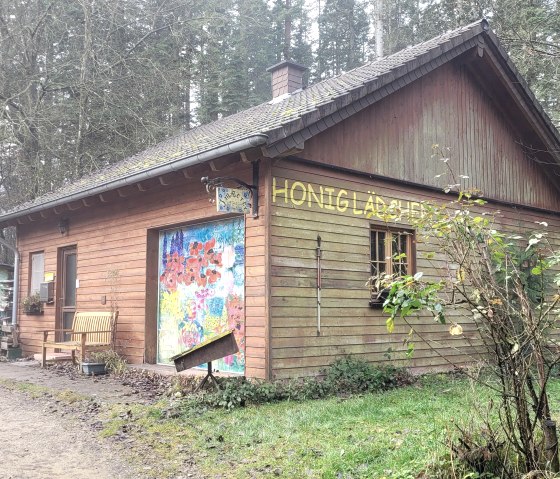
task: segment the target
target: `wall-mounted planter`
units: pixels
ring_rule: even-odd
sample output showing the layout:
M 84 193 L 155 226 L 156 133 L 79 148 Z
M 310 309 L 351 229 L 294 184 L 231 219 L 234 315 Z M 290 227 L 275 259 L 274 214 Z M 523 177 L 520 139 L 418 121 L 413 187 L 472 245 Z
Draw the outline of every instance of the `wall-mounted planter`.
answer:
M 24 309 L 24 314 L 29 315 L 43 315 L 43 310 L 41 309 L 29 308 L 31 309 Z
M 372 292 L 372 297 L 369 303 L 370 308 L 382 309 L 385 302 L 387 298 L 389 293 L 389 289 L 385 288 L 380 291 L 375 292 L 377 291 Z
M 107 373 L 106 368 L 106 363 L 87 363 L 83 362 L 85 363 L 81 363 L 83 373 L 86 375 L 91 376 L 102 375 Z

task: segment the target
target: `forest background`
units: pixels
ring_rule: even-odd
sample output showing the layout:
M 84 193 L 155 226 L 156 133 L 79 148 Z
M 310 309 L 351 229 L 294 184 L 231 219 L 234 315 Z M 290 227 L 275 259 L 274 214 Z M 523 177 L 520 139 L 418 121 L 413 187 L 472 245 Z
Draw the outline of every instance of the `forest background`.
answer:
M 0 0 L 0 100 L 3 109 L 0 124 L 0 212 L 144 149 L 179 131 L 235 113 L 270 99 L 270 78 L 265 69 L 287 57 L 310 68 L 306 80 L 310 84 L 376 59 L 382 42 L 384 56 L 485 16 L 555 124 L 560 125 L 560 0 L 139 0 Z

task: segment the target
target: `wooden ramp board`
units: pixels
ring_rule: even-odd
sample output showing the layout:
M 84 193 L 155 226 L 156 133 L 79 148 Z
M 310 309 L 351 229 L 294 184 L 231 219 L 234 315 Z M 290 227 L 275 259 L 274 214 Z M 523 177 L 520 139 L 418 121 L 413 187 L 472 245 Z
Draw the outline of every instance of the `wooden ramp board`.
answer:
M 215 336 L 197 345 L 190 349 L 180 353 L 170 358 L 173 361 L 178 372 L 231 355 L 237 353 L 239 349 L 232 330 Z
M 70 353 L 57 353 L 53 352 L 51 353 L 47 353 L 46 359 L 48 362 L 55 361 L 53 362 L 62 361 L 72 361 L 72 357 Z M 42 356 L 41 352 L 33 355 L 34 360 L 41 362 Z

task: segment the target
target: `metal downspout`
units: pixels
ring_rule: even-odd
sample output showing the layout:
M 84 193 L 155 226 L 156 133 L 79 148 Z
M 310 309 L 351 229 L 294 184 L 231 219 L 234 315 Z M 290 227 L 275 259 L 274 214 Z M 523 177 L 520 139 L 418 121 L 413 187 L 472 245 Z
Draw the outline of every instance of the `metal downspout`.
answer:
M 12 301 L 13 301 L 12 308 L 12 325 L 16 326 L 17 322 L 17 310 L 19 299 L 19 275 L 20 255 L 18 250 L 3 239 L 0 238 L 0 245 L 4 246 L 14 253 L 15 257 L 14 266 L 14 273 Z
M 14 249 L 15 258 L 14 265 L 14 278 L 12 300 L 13 298 L 12 311 L 12 325 L 15 326 L 17 325 L 17 312 L 19 301 L 19 277 L 20 255 L 18 250 Z

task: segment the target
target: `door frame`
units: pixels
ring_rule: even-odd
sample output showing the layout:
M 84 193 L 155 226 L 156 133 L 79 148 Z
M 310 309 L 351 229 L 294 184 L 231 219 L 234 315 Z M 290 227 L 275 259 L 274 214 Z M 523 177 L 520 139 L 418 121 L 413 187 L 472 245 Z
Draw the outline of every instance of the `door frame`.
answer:
M 55 329 L 64 329 L 63 317 L 64 319 L 64 313 L 75 313 L 78 304 L 69 307 L 64 305 L 64 295 L 66 283 L 65 265 L 67 256 L 73 253 L 76 257 L 76 278 L 77 276 L 77 245 L 71 245 L 58 248 L 57 261 L 56 290 L 57 293 L 56 298 L 55 321 Z M 56 340 L 60 341 L 64 340 L 64 334 L 58 331 L 56 335 Z
M 146 276 L 144 332 L 144 353 L 143 362 L 149 364 L 156 364 L 157 358 L 157 319 L 159 304 L 159 232 L 175 228 L 186 227 L 214 221 L 218 221 L 245 215 L 233 214 L 224 214 L 217 216 L 212 216 L 190 220 L 186 220 L 168 224 L 154 225 L 148 228 L 146 242 L 146 268 L 145 272 Z M 247 222 L 245 217 L 245 239 L 246 235 Z
M 212 216 L 174 223 L 159 225 L 148 228 L 146 240 L 146 278 L 145 301 L 144 336 L 144 353 L 143 362 L 150 364 L 157 364 L 157 357 L 159 294 L 159 245 L 160 233 L 164 231 L 185 227 L 194 227 L 205 224 L 222 221 L 235 218 L 243 218 L 244 226 L 244 237 L 245 255 L 244 262 L 246 262 L 247 220 L 246 215 L 237 213 L 229 213 L 216 216 Z M 246 271 L 245 269 L 244 302 L 244 309 L 246 304 Z M 246 320 L 244 323 L 244 335 L 246 332 Z

